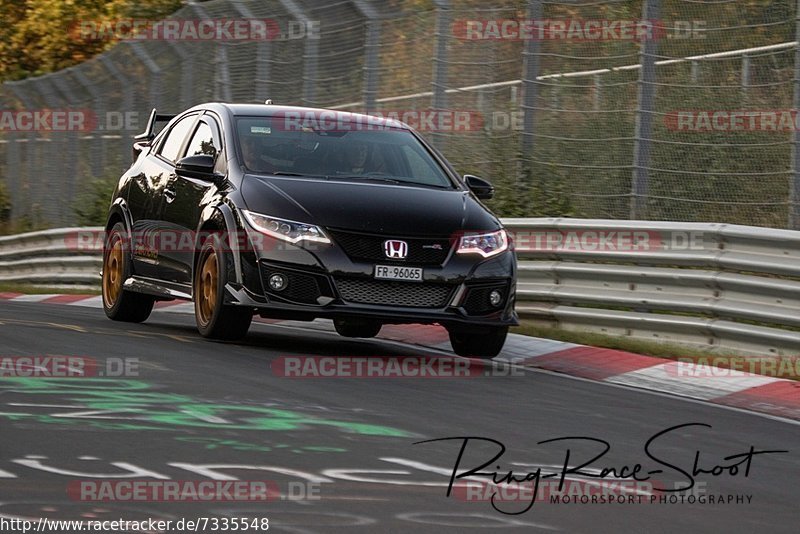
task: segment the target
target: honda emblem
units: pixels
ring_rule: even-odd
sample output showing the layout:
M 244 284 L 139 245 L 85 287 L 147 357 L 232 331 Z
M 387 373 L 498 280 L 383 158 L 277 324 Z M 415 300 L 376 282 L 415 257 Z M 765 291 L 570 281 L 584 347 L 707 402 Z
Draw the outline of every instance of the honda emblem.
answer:
M 408 252 L 408 245 L 405 241 L 395 240 L 389 240 L 384 242 L 384 250 L 385 254 L 388 258 L 395 259 L 406 259 Z

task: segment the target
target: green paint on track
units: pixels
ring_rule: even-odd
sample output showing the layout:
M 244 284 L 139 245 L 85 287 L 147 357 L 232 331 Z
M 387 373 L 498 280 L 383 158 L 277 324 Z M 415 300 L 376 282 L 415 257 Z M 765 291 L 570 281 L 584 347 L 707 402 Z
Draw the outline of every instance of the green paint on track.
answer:
M 145 381 L 95 378 L 0 378 L 0 391 L 49 397 L 45 404 L 67 404 L 80 406 L 62 414 L 2 413 L 0 416 L 13 421 L 33 420 L 45 423 L 90 425 L 96 428 L 111 430 L 171 430 L 182 428 L 271 431 L 287 431 L 313 427 L 335 428 L 347 433 L 389 437 L 411 437 L 410 432 L 387 426 L 317 418 L 289 410 L 248 405 L 228 404 L 201 400 L 185 395 L 152 391 L 152 386 Z

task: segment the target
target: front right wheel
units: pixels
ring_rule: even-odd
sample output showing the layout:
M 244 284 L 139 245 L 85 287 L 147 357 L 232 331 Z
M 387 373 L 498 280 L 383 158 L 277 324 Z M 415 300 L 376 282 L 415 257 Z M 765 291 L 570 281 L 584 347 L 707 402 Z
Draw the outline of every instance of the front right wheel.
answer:
M 356 320 L 334 319 L 334 327 L 338 334 L 344 337 L 357 338 L 373 338 L 380 332 L 382 325 L 380 322 L 368 320 Z
M 502 349 L 505 343 L 508 331 L 507 325 L 500 327 L 476 327 L 468 330 L 454 327 L 448 329 L 451 344 L 455 353 L 461 356 L 473 358 L 490 359 L 498 355 Z

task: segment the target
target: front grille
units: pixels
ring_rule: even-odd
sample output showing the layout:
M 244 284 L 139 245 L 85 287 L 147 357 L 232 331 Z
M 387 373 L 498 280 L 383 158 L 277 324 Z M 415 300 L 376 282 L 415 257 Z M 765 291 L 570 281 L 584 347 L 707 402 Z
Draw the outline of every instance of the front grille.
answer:
M 454 289 L 453 285 L 420 283 L 383 281 L 349 278 L 338 278 L 334 281 L 343 300 L 354 303 L 426 308 L 441 308 L 446 306 Z
M 493 290 L 499 290 L 503 298 L 503 303 L 505 303 L 507 293 L 507 289 L 506 285 L 495 285 L 493 286 L 485 286 L 469 288 L 463 303 L 463 307 L 470 315 L 476 315 L 487 314 L 500 309 L 504 306 L 495 307 L 490 304 L 489 295 Z
M 262 278 L 265 291 L 268 295 L 295 302 L 307 304 L 317 304 L 317 300 L 322 294 L 318 277 L 313 275 L 290 270 L 286 270 L 262 264 L 261 268 Z M 284 290 L 279 292 L 273 291 L 269 288 L 268 281 L 273 274 L 282 274 L 287 278 L 288 282 L 287 286 Z
M 447 257 L 451 248 L 451 241 L 447 238 L 410 238 L 357 233 L 337 230 L 330 231 L 335 242 L 344 249 L 345 253 L 353 260 L 358 261 L 398 263 L 411 263 L 419 265 L 441 265 Z M 391 259 L 387 257 L 384 251 L 384 242 L 393 239 L 401 240 L 408 243 L 408 256 L 403 260 Z

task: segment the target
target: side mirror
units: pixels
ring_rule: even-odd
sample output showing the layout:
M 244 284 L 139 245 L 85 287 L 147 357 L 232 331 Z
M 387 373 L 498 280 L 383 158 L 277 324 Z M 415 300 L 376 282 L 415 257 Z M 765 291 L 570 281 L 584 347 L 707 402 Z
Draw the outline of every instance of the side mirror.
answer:
M 203 154 L 184 157 L 176 163 L 176 173 L 180 176 L 205 180 L 216 182 L 219 180 L 219 175 L 215 174 L 214 170 L 215 164 L 215 158 L 210 155 Z
M 465 183 L 470 190 L 480 199 L 487 200 L 493 198 L 494 192 L 494 188 L 491 183 L 483 179 L 473 175 L 465 175 L 464 178 Z

